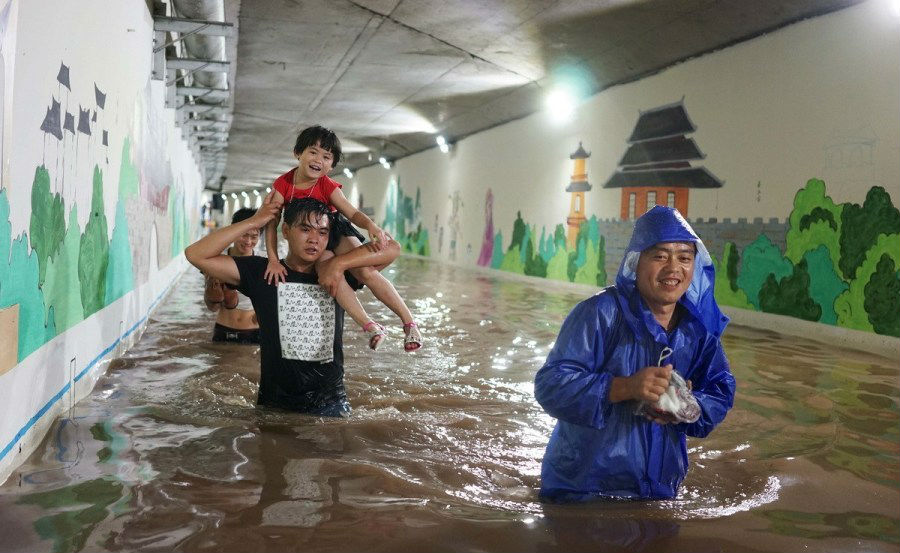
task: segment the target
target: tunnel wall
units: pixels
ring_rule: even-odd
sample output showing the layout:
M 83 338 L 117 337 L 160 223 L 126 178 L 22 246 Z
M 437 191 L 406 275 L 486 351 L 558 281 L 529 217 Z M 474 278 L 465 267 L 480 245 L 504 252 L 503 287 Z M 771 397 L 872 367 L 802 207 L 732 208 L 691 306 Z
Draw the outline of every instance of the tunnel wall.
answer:
M 175 124 L 174 111 L 165 108 L 164 81 L 150 80 L 154 24 L 144 1 L 94 2 L 0 0 L 0 79 L 2 184 L 0 193 L 0 482 L 33 450 L 57 415 L 72 417 L 74 403 L 89 392 L 115 355 L 120 354 L 137 339 L 148 316 L 187 266 L 181 250 L 196 237 L 202 183 L 197 163 Z
M 709 245 L 717 264 L 717 298 L 721 304 L 749 312 L 770 313 L 844 329 L 888 336 L 900 336 L 900 283 L 896 274 L 900 266 L 900 112 L 897 105 L 900 79 L 900 20 L 888 2 L 873 1 L 804 21 L 683 63 L 637 81 L 607 89 L 581 102 L 569 122 L 552 121 L 547 113 L 539 113 L 456 141 L 447 155 L 435 148 L 398 160 L 388 171 L 377 165 L 359 170 L 353 179 L 340 178 L 352 200 L 374 210 L 374 218 L 402 243 L 405 251 L 451 263 L 598 286 L 612 283 L 633 225 L 627 194 L 637 192 L 636 216 L 646 207 L 646 190 L 616 188 L 615 174 L 633 169 L 625 155 L 640 118 L 682 110 L 690 124 L 680 134 L 695 143 L 701 155 L 686 161 L 690 167 L 713 178 L 681 181 L 687 188 L 656 187 L 658 203 L 667 203 L 669 192 L 687 193 L 686 216 Z M 580 144 L 589 156 L 584 160 L 588 190 L 576 199 L 572 158 Z

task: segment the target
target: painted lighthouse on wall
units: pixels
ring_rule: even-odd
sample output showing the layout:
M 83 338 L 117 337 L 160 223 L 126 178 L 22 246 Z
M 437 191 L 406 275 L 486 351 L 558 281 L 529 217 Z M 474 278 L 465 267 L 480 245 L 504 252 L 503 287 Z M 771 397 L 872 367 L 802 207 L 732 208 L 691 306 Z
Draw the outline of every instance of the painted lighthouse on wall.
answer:
M 628 147 L 617 168 L 603 188 L 622 188 L 620 215 L 622 219 L 635 219 L 655 205 L 666 205 L 677 208 L 684 217 L 688 217 L 689 189 L 694 188 L 721 188 L 723 183 L 704 167 L 693 167 L 691 161 L 706 158 L 693 139 L 684 136 L 697 130 L 685 110 L 683 101 L 662 106 L 641 112 L 628 142 Z
M 570 211 L 567 220 L 567 245 L 569 249 L 574 251 L 580 226 L 587 219 L 585 215 L 585 192 L 590 191 L 592 187 L 587 180 L 585 165 L 585 159 L 590 158 L 590 153 L 585 151 L 580 141 L 578 149 L 570 155 L 570 159 L 574 160 L 573 174 L 565 191 L 571 193 Z

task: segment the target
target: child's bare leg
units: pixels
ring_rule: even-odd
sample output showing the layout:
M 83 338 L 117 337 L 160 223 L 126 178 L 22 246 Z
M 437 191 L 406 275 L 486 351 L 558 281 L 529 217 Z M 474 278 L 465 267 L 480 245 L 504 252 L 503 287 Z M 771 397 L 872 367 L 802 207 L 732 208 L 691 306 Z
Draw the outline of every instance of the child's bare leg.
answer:
M 334 296 L 338 303 L 345 311 L 359 326 L 364 328 L 371 319 L 366 312 L 354 291 L 343 278 L 339 283 L 337 292 Z M 335 255 L 331 252 L 326 250 L 316 264 L 317 266 Z
M 377 299 L 399 316 L 405 325 L 413 322 L 412 314 L 392 283 L 381 274 L 379 270 L 393 261 L 399 253 L 399 244 L 391 240 L 382 251 L 370 253 L 372 265 L 350 269 L 351 274 L 370 289 Z M 360 245 L 359 240 L 353 237 L 343 236 L 340 241 L 335 253 L 339 255 L 356 248 Z

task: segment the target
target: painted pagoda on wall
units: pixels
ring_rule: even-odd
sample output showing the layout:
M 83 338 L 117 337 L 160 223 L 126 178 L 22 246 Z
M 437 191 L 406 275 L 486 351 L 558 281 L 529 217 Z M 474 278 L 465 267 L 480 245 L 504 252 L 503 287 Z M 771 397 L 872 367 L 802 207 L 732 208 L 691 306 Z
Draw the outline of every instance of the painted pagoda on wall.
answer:
M 689 189 L 694 188 L 720 188 L 724 184 L 705 168 L 691 166 L 691 161 L 706 158 L 693 140 L 684 136 L 696 130 L 684 108 L 683 101 L 642 112 L 628 141 L 628 148 L 619 163 L 618 169 L 602 187 L 607 188 L 621 188 L 621 219 L 635 219 L 655 205 L 666 205 L 677 208 L 683 216 L 688 217 Z

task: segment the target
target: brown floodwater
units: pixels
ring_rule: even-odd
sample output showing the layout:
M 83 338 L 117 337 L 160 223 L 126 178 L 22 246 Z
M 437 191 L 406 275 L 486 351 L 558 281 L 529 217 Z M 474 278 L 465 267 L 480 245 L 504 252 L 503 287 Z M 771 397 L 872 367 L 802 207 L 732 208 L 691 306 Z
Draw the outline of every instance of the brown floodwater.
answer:
M 428 340 L 422 352 L 404 353 L 400 325 L 367 291 L 360 294 L 369 311 L 392 325 L 387 342 L 375 353 L 367 349 L 363 335 L 349 323 L 345 334 L 346 388 L 354 411 L 348 419 L 330 419 L 254 408 L 259 368 L 257 347 L 209 343 L 214 317 L 202 308 L 202 281 L 195 269 L 187 272 L 152 316 L 139 343 L 112 363 L 91 394 L 55 425 L 40 448 L 0 487 L 0 551 L 710 551 L 897 551 L 900 546 L 900 422 L 897 360 L 733 325 L 723 339 L 739 387 L 734 409 L 707 439 L 688 439 L 691 467 L 678 498 L 670 501 L 608 501 L 576 506 L 545 505 L 538 501 L 540 463 L 553 423 L 533 399 L 533 380 L 566 314 L 586 293 L 572 288 L 474 271 L 416 258 L 401 258 L 385 272 L 408 302 Z

